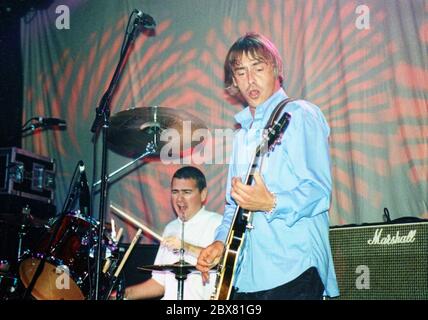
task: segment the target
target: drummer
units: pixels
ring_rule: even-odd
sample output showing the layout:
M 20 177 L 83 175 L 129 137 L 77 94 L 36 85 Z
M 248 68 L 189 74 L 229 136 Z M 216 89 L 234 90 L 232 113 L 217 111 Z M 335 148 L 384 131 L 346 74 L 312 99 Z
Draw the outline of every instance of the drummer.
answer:
M 164 240 L 159 247 L 154 264 L 159 265 L 172 265 L 180 260 L 181 236 L 184 232 L 184 259 L 187 264 L 195 265 L 200 251 L 213 241 L 215 230 L 222 220 L 222 216 L 217 213 L 206 210 L 204 204 L 207 198 L 207 186 L 205 176 L 199 169 L 189 166 L 178 169 L 173 176 L 171 184 L 171 201 L 177 218 L 167 224 L 163 233 Z M 164 300 L 176 300 L 178 296 L 178 283 L 173 272 L 169 271 L 153 271 L 150 280 L 125 288 L 124 298 L 128 300 L 143 299 L 151 299 L 160 297 Z M 215 273 L 210 274 L 210 281 L 204 285 L 199 271 L 188 274 L 183 286 L 183 300 L 200 300 L 209 299 L 214 289 L 215 283 Z

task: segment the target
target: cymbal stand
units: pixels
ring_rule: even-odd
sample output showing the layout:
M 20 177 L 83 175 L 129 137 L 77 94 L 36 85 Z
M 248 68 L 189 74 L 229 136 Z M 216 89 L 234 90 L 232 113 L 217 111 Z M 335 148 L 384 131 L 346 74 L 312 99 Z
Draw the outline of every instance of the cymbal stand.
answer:
M 107 180 L 110 181 L 112 177 L 119 173 L 127 168 L 140 160 L 145 158 L 146 157 L 156 153 L 156 148 L 154 142 L 151 142 L 147 144 L 145 152 L 135 159 L 129 162 L 128 163 L 109 174 Z M 92 185 L 92 187 L 96 187 L 98 185 L 103 181 L 100 179 Z
M 188 270 L 184 270 L 183 268 L 180 268 L 178 272 L 176 272 L 175 277 L 177 279 L 178 283 L 177 300 L 183 300 L 184 290 L 184 282 L 187 278 L 187 274 L 190 273 Z M 185 264 L 184 255 L 185 250 L 184 247 L 184 230 L 185 220 L 184 211 L 183 213 L 182 219 L 181 236 L 180 261 L 179 259 L 180 266 Z

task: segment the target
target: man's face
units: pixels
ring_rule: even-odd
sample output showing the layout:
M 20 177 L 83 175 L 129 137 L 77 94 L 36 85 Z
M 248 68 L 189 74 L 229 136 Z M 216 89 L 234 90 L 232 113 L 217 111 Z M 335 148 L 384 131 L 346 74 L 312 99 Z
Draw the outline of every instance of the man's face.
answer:
M 186 221 L 191 219 L 202 207 L 203 203 L 206 199 L 207 194 L 207 190 L 206 188 L 201 191 L 197 188 L 196 180 L 192 179 L 181 179 L 173 178 L 171 186 L 171 194 L 173 207 L 176 213 L 180 219 Z
M 243 52 L 240 62 L 234 66 L 233 71 L 234 76 L 233 77 L 234 83 L 239 89 L 243 97 L 251 108 L 255 108 L 264 102 L 280 88 L 280 84 L 278 78 L 275 74 L 273 64 L 261 58 L 249 56 Z

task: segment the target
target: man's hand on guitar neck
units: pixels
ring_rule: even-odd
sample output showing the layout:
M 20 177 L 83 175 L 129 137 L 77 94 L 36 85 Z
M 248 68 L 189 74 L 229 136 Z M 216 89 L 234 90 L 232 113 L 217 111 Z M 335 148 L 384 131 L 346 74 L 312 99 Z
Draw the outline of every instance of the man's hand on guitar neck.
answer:
M 231 196 L 241 208 L 251 211 L 266 211 L 268 212 L 274 208 L 275 204 L 275 196 L 267 188 L 261 175 L 257 171 L 254 176 L 254 185 L 247 185 L 242 183 L 241 179 L 236 177 L 232 178 L 231 185 Z
M 209 246 L 202 250 L 198 258 L 197 262 L 196 267 L 202 274 L 203 283 L 207 283 L 209 280 L 209 270 L 216 265 L 217 265 L 223 253 L 225 247 L 222 241 L 215 241 Z

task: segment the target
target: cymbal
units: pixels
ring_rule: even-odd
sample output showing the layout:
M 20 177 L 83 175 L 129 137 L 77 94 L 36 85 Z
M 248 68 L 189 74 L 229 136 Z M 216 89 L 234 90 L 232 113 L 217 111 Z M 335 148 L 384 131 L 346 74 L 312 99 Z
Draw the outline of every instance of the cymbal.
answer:
M 203 141 L 192 141 L 192 135 L 195 130 L 207 128 L 201 120 L 185 111 L 164 107 L 152 106 L 154 107 L 147 107 L 133 108 L 121 111 L 111 116 L 109 132 L 107 139 L 110 149 L 123 156 L 135 158 L 145 153 L 149 144 L 153 145 L 155 150 L 152 154 L 157 156 L 160 155 L 162 147 L 168 144 L 166 151 L 171 151 L 166 153 L 169 157 L 174 158 L 181 157 Z M 159 139 L 163 131 L 166 139 Z M 172 129 L 172 131 L 164 132 L 168 129 Z M 176 138 L 169 140 L 171 136 Z
M 138 269 L 146 271 L 169 271 L 175 274 L 187 274 L 193 271 L 197 271 L 196 266 L 186 263 L 182 264 L 180 261 L 173 264 L 157 265 L 146 265 L 136 268 Z

